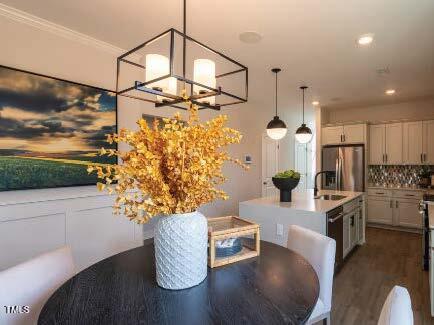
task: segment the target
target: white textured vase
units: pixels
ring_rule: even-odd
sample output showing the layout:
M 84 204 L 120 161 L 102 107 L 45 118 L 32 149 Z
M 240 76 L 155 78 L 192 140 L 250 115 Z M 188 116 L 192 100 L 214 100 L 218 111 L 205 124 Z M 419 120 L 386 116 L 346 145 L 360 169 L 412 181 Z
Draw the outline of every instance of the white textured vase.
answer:
M 189 288 L 202 282 L 207 277 L 207 220 L 200 212 L 193 212 L 192 213 L 176 214 L 161 217 L 155 229 L 154 239 L 156 271 L 156 278 L 159 286 L 168 289 L 176 290 Z

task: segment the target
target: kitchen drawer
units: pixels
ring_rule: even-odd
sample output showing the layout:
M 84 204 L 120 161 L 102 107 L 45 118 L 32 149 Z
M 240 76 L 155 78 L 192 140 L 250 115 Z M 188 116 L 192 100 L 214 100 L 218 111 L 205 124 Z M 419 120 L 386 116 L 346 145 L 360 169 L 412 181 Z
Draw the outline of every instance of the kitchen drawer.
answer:
M 423 197 L 423 191 L 411 190 L 394 190 L 393 192 L 393 196 L 396 198 L 401 198 L 412 199 L 421 200 Z
M 392 195 L 392 190 L 378 188 L 378 189 L 373 188 L 369 188 L 368 191 L 368 195 L 372 196 L 385 197 L 391 197 Z

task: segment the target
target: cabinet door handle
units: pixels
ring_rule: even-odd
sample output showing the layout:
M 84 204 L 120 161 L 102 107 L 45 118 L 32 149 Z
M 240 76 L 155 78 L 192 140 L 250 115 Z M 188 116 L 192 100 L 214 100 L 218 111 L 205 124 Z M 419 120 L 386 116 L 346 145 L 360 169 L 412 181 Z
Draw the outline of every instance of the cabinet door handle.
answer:
M 423 153 L 422 152 L 420 155 L 421 163 L 425 162 L 424 161 L 423 157 L 424 158 Z
M 386 164 L 388 161 L 388 154 L 386 152 L 385 156 L 386 160 Z
M 346 142 L 346 135 L 344 133 L 343 136 L 344 142 Z
M 399 202 L 397 200 L 396 202 L 396 208 L 400 207 L 399 206 Z
M 382 195 L 385 193 L 383 192 L 377 192 L 374 194 Z
M 427 154 L 426 153 L 422 154 L 424 155 L 424 162 L 428 161 L 427 160 Z

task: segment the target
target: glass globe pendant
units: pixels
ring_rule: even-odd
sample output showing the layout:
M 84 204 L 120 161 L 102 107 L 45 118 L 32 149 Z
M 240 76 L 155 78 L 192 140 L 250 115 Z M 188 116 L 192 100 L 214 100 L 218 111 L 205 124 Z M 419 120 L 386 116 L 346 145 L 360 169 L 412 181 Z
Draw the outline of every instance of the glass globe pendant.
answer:
M 296 140 L 300 143 L 305 144 L 311 141 L 313 137 L 313 136 L 312 132 L 310 128 L 306 126 L 304 119 L 304 108 L 305 96 L 304 98 L 305 90 L 309 87 L 305 86 L 301 86 L 300 89 L 302 89 L 303 97 L 303 120 L 302 124 L 296 131 L 295 136 Z
M 276 79 L 275 101 L 275 106 L 276 114 L 272 120 L 267 124 L 267 134 L 271 139 L 278 140 L 282 139 L 286 134 L 287 132 L 287 128 L 285 123 L 281 120 L 277 114 L 277 73 L 281 71 L 281 69 L 279 68 L 273 68 L 271 72 L 275 73 Z

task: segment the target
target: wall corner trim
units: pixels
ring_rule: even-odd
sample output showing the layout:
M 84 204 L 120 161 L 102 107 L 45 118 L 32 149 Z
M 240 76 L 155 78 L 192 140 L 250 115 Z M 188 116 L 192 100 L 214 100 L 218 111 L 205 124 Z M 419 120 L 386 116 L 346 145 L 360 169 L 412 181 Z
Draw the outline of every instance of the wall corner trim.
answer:
M 75 41 L 79 42 L 86 45 L 90 45 L 96 48 L 114 55 L 118 56 L 122 54 L 126 51 L 109 43 L 102 41 L 84 34 L 46 20 L 28 13 L 0 3 L 0 16 L 22 23 L 26 24 L 35 28 Z

